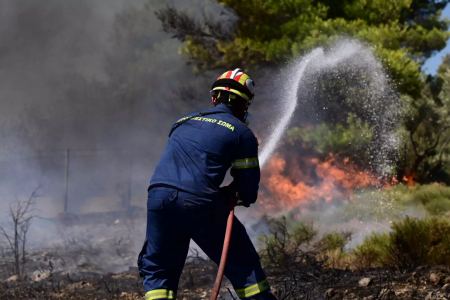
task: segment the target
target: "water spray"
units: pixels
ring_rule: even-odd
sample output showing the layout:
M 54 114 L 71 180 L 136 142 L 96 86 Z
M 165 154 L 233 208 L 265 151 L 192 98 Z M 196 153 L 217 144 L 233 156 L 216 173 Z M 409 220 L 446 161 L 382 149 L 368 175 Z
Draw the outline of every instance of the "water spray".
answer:
M 396 134 L 398 115 L 398 98 L 391 87 L 391 83 L 382 66 L 368 46 L 355 39 L 341 39 L 325 50 L 319 46 L 304 56 L 293 61 L 283 72 L 282 80 L 283 88 L 280 96 L 281 116 L 276 121 L 272 131 L 263 145 L 259 158 L 260 166 L 263 167 L 276 149 L 292 118 L 299 102 L 307 110 L 315 107 L 317 98 L 316 92 L 320 87 L 319 77 L 324 73 L 334 74 L 331 80 L 340 80 L 340 74 L 357 74 L 361 71 L 365 77 L 356 79 L 360 85 L 356 89 L 364 90 L 364 95 L 357 101 L 365 117 L 376 131 L 376 136 L 369 147 L 372 153 L 370 163 L 377 174 L 381 176 L 389 175 L 398 146 L 398 138 Z M 344 97 L 348 97 L 351 91 L 343 91 Z
M 306 68 L 310 62 L 312 60 L 320 55 L 323 55 L 323 48 L 316 48 L 292 66 L 292 71 L 287 73 L 293 73 L 285 82 L 285 86 L 284 91 L 288 91 L 282 96 L 283 107 L 280 120 L 279 121 L 263 147 L 259 156 L 259 161 L 261 168 L 264 166 L 276 148 L 288 125 L 293 115 L 297 105 L 298 99 L 297 95 L 300 85 L 299 83 L 304 75 Z

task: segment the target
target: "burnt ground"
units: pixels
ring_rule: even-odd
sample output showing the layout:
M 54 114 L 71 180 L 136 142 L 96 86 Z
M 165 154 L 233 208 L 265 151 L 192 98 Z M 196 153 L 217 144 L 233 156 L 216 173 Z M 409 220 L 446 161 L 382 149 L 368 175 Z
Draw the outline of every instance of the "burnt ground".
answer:
M 383 269 L 374 269 L 358 271 L 331 269 L 312 264 L 302 268 L 293 267 L 289 270 L 268 270 L 269 278 L 275 293 L 279 299 L 425 299 L 450 299 L 450 267 L 421 267 L 408 271 L 403 271 Z M 74 272 L 68 273 L 45 271 L 38 273 L 34 272 L 33 277 L 18 281 L 14 276 L 0 282 L 0 299 L 142 299 L 143 294 L 136 268 L 132 268 L 128 271 L 115 274 L 103 274 L 92 272 Z M 207 299 L 214 280 L 216 267 L 207 260 L 200 258 L 190 259 L 186 266 L 180 284 L 178 292 L 178 299 Z M 229 291 L 230 287 L 229 282 L 224 282 L 219 299 L 238 299 Z

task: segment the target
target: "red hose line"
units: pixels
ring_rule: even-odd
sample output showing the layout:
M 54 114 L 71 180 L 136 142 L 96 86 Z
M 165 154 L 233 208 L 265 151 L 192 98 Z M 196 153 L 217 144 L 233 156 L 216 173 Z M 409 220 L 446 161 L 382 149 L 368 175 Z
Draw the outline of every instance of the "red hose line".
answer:
M 221 285 L 223 279 L 224 271 L 227 259 L 230 242 L 233 224 L 234 214 L 234 206 L 232 206 L 229 213 L 227 221 L 223 247 L 221 257 L 220 263 L 218 268 L 218 272 L 215 281 L 214 286 L 211 293 L 210 300 L 216 300 L 218 296 Z

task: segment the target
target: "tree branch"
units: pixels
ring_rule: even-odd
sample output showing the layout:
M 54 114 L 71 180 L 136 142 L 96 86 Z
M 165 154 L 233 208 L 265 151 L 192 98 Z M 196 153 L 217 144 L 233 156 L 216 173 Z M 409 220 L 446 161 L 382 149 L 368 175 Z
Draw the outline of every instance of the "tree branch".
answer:
M 172 37 L 176 38 L 183 42 L 189 37 L 191 37 L 199 41 L 212 40 L 216 41 L 221 40 L 228 40 L 232 38 L 232 31 L 233 26 L 229 26 L 229 28 L 224 27 L 220 22 L 214 22 L 210 16 L 203 15 L 204 21 L 202 25 L 200 23 L 186 13 L 178 10 L 170 6 L 155 12 L 157 17 L 161 22 L 164 31 L 172 34 Z
M 12 237 L 10 237 L 4 228 L 5 227 L 0 226 L 0 230 L 8 242 L 9 245 L 11 249 L 11 251 L 14 251 L 14 246 L 12 241 Z

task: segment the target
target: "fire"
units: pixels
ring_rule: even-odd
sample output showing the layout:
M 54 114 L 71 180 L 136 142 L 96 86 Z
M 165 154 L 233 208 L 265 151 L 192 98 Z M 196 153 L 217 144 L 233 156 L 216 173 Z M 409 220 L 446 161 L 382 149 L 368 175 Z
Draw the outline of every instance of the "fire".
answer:
M 262 175 L 262 182 L 265 188 L 265 193 L 260 202 L 266 209 L 271 210 L 289 209 L 318 201 L 324 201 L 329 202 L 337 198 L 345 199 L 349 197 L 353 190 L 376 185 L 380 183 L 373 175 L 366 171 L 362 171 L 347 158 L 340 161 L 333 155 L 330 154 L 326 160 L 322 161 L 315 157 L 305 157 L 300 160 L 296 159 L 286 159 L 278 155 L 274 155 L 270 160 Z
M 403 175 L 402 181 L 409 187 L 413 187 L 415 184 L 415 174 L 408 174 L 404 176 Z

